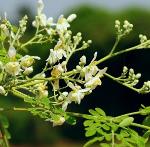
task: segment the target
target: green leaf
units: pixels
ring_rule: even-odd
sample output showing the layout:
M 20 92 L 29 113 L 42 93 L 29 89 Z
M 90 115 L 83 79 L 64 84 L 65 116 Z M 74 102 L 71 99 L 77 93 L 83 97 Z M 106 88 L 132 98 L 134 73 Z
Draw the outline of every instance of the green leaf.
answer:
M 125 137 L 129 137 L 130 134 L 125 130 L 121 130 L 120 133 L 120 135 L 124 138 Z
M 122 141 L 123 138 L 122 135 L 118 134 L 117 133 L 116 138 L 117 140 Z
M 149 106 L 147 107 L 146 107 L 142 109 L 140 109 L 140 114 L 142 115 L 146 115 L 150 114 L 150 106 Z
M 3 139 L 0 138 L 0 143 L 1 147 L 3 147 L 3 142 L 4 144 Z
M 83 147 L 87 147 L 93 144 L 98 141 L 100 142 L 105 138 L 103 137 L 94 137 L 94 138 L 90 140 L 87 142 L 86 143 Z
M 57 121 L 60 119 L 60 116 L 56 114 L 52 113 L 54 114 L 51 114 L 52 120 Z
M 105 134 L 104 136 L 106 140 L 107 141 L 111 141 L 112 137 L 112 134 Z
M 134 118 L 133 117 L 129 117 L 127 118 L 126 118 L 118 124 L 120 125 L 118 126 L 122 127 L 126 127 L 130 125 L 131 125 L 131 124 L 134 120 Z
M 126 118 L 128 118 L 128 116 L 121 116 L 123 117 L 116 118 L 113 120 L 115 123 L 119 123 Z
M 84 121 L 84 126 L 91 126 L 93 124 L 93 120 L 88 120 Z
M 88 137 L 92 136 L 96 134 L 96 129 L 90 129 L 86 131 L 85 136 Z
M 100 128 L 98 128 L 96 129 L 99 134 L 103 136 L 105 136 L 107 133 Z
M 101 126 L 104 130 L 109 131 L 110 129 L 110 127 L 106 124 L 102 124 Z
M 143 136 L 145 138 L 149 138 L 150 134 L 150 130 L 149 130 L 145 132 Z
M 95 116 L 99 116 L 99 113 L 95 111 L 92 109 L 91 110 L 90 108 L 89 113 Z
M 67 123 L 71 125 L 75 125 L 76 123 L 76 118 L 71 116 L 68 116 L 66 120 Z
M 46 109 L 50 108 L 49 102 L 50 103 L 49 99 L 46 97 L 44 97 L 39 99 L 41 103 L 42 104 L 43 104 L 45 108 L 48 108 Z
M 90 115 L 83 115 L 83 118 L 88 119 L 93 119 L 94 117 Z
M 107 125 L 111 127 L 111 128 L 114 132 L 118 130 L 119 126 L 117 124 L 110 122 L 112 123 L 107 123 Z
M 148 116 L 143 120 L 142 124 L 148 126 L 150 126 L 150 116 Z
M 9 123 L 7 118 L 5 116 L 1 115 L 0 116 L 0 122 L 4 128 L 8 128 L 9 127 Z
M 105 116 L 106 116 L 105 112 L 100 108 L 95 108 L 95 109 L 100 115 Z
M 9 132 L 7 132 L 9 131 L 5 129 L 5 135 L 7 139 L 11 139 L 11 136 Z

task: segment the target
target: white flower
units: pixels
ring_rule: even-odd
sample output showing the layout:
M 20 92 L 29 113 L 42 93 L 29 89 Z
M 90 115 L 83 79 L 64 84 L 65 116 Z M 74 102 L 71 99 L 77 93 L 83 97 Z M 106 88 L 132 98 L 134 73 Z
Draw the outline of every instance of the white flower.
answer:
M 47 60 L 45 60 L 49 62 L 49 64 L 54 64 L 58 61 L 64 57 L 66 57 L 66 52 L 62 49 L 55 50 L 51 49 L 50 50 L 50 54 Z
M 68 106 L 68 104 L 69 104 L 73 101 L 78 103 L 79 105 L 81 102 L 81 101 L 87 93 L 91 92 L 91 90 L 89 88 L 81 89 L 81 86 L 80 89 L 78 89 L 71 91 L 68 95 L 68 96 L 62 105 L 62 108 L 65 112 Z
M 82 99 L 83 99 L 85 95 L 83 91 L 82 93 L 82 90 L 74 90 L 76 91 L 71 91 L 68 96 L 68 99 L 71 101 L 77 102 L 79 105 Z
M 20 65 L 24 68 L 29 67 L 34 63 L 34 59 L 40 60 L 40 57 L 36 56 L 32 56 L 26 55 L 20 59 Z
M 64 101 L 62 100 L 66 99 L 67 95 L 68 97 L 68 92 L 63 92 L 63 94 L 62 92 L 58 98 L 59 101 Z
M 38 7 L 37 5 L 38 9 L 38 14 L 39 16 L 42 12 L 44 8 L 44 5 L 43 0 L 38 0 Z
M 38 16 L 37 14 L 36 18 L 32 23 L 33 26 L 36 27 L 40 26 L 44 27 L 48 25 L 49 26 L 51 26 L 53 23 L 53 18 L 51 17 L 47 19 L 46 15 L 43 13 L 42 12 L 44 8 L 44 4 L 42 0 L 38 0 Z
M 81 72 L 81 76 L 84 77 L 85 77 L 85 81 L 89 81 L 92 77 L 96 75 L 96 74 L 99 70 L 97 66 L 95 65 L 89 65 L 85 67 L 84 67 Z
M 61 15 L 58 20 L 57 24 L 56 25 L 56 30 L 59 32 L 57 33 L 67 31 L 67 28 L 71 27 L 70 26 L 70 25 L 67 20 L 66 17 L 65 19 L 63 15 Z
M 3 86 L 0 86 L 0 93 L 1 95 L 5 95 L 6 93 L 6 92 Z
M 65 118 L 61 116 L 58 116 L 60 117 L 56 120 L 52 120 L 53 124 L 53 126 L 57 126 L 61 125 L 65 122 Z
M 39 17 L 39 25 L 42 26 L 46 26 L 47 24 L 47 18 L 45 14 L 40 14 Z
M 95 89 L 98 85 L 101 85 L 101 81 L 99 77 L 98 76 L 94 76 L 96 77 L 92 77 L 86 84 L 85 82 L 85 87 L 92 89 L 91 90 Z
M 33 28 L 34 27 L 37 27 L 38 25 L 38 23 L 35 19 L 32 23 Z
M 5 66 L 5 71 L 9 74 L 13 76 L 14 76 L 18 75 L 20 71 L 21 71 L 19 62 L 8 62 Z
M 79 65 L 80 64 L 81 65 L 85 65 L 86 63 L 86 56 L 83 55 L 80 59 Z
M 92 75 L 90 79 L 89 77 L 89 80 L 85 83 L 85 87 L 88 88 L 90 88 L 92 90 L 96 88 L 97 86 L 102 84 L 101 80 L 99 79 L 102 78 L 107 69 L 106 66 L 104 69 L 100 70 L 99 71 L 96 75 L 95 74 L 94 72 L 93 72 L 95 76 L 93 76 Z
M 75 86 L 70 82 L 69 81 L 68 86 L 74 91 L 72 91 L 68 94 L 67 101 L 70 102 L 68 101 L 72 102 L 73 101 L 78 103 L 79 105 L 81 101 L 84 97 L 85 95 L 85 94 L 89 92 L 90 89 L 89 88 L 81 89 L 81 87 L 77 85 Z
M 38 96 L 39 98 L 43 98 L 48 96 L 48 91 L 46 90 L 47 88 L 46 84 L 48 83 L 46 81 L 45 83 L 41 83 L 37 84 L 36 85 L 38 92 Z
M 60 64 L 56 65 L 56 68 L 62 73 L 63 73 L 65 69 L 64 69 L 63 65 L 59 63 Z
M 47 20 L 47 25 L 50 26 L 53 24 L 53 17 L 49 17 Z
M 23 73 L 24 75 L 28 75 L 33 72 L 33 67 L 32 66 L 30 67 L 25 68 L 24 72 Z
M 71 101 L 65 101 L 62 105 L 62 110 L 66 111 L 67 108 L 69 103 L 71 103 Z
M 9 30 L 5 24 L 1 24 L 0 27 L 3 32 L 6 36 L 9 36 Z
M 76 20 L 77 15 L 76 14 L 72 14 L 68 16 L 67 21 L 70 22 L 72 22 L 75 18 Z
M 16 55 L 16 49 L 14 47 L 10 47 L 9 46 L 8 55 L 10 58 L 14 58 Z
M 47 28 L 49 29 L 46 29 L 47 34 L 50 35 L 52 34 L 54 30 L 51 28 Z

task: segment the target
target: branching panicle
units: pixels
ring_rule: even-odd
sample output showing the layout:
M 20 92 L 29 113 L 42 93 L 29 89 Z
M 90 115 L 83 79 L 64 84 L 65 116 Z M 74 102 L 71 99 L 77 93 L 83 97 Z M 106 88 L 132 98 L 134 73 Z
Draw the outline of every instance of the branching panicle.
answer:
M 99 142 L 101 146 L 110 146 L 114 147 L 117 146 L 144 147 L 150 134 L 150 127 L 144 124 L 139 124 L 135 122 L 134 115 L 139 115 L 146 116 L 145 122 L 149 120 L 150 108 L 143 106 L 139 111 L 125 114 L 115 117 L 107 116 L 103 110 L 99 108 L 95 108 L 95 110 L 90 109 L 88 114 L 84 114 L 72 112 L 67 112 L 68 106 L 72 103 L 80 104 L 83 98 L 92 93 L 93 90 L 102 85 L 102 78 L 107 77 L 130 89 L 142 94 L 146 94 L 150 92 L 150 81 L 144 82 L 143 86 L 139 89 L 138 84 L 142 73 L 135 73 L 134 69 L 124 66 L 121 75 L 118 77 L 114 77 L 107 72 L 107 67 L 101 69 L 100 65 L 103 62 L 121 54 L 136 50 L 141 50 L 150 46 L 150 42 L 145 35 L 139 34 L 140 44 L 123 50 L 115 51 L 120 40 L 132 31 L 133 25 L 126 20 L 122 23 L 118 20 L 115 21 L 115 27 L 117 34 L 115 43 L 108 55 L 100 59 L 97 59 L 97 52 L 94 53 L 92 60 L 88 64 L 86 55 L 81 56 L 74 69 L 68 70 L 68 64 L 71 59 L 72 55 L 79 51 L 88 49 L 92 42 L 91 40 L 85 41 L 82 40 L 82 35 L 80 32 L 73 36 L 70 27 L 71 23 L 77 17 L 76 14 L 71 14 L 66 18 L 62 14 L 55 23 L 52 17 L 47 18 L 43 11 L 44 7 L 44 4 L 42 0 L 38 0 L 37 11 L 37 15 L 31 25 L 35 28 L 35 33 L 30 39 L 25 42 L 23 42 L 26 30 L 27 30 L 28 16 L 25 15 L 19 22 L 18 27 L 12 24 L 5 17 L 0 24 L 0 42 L 1 46 L 0 51 L 0 94 L 5 96 L 10 93 L 24 100 L 24 102 L 30 104 L 30 108 L 12 108 L 13 111 L 28 111 L 35 115 L 37 115 L 45 121 L 51 122 L 54 126 L 61 125 L 66 122 L 72 125 L 76 124 L 76 119 L 73 117 L 81 117 L 85 119 L 84 123 L 86 134 L 85 132 L 86 137 L 92 137 L 85 145 L 85 147 L 93 144 Z M 25 55 L 20 54 L 24 49 L 28 49 L 28 45 L 41 44 L 46 43 L 52 45 L 51 42 L 55 45 L 48 49 L 50 53 L 47 58 L 45 67 L 38 74 L 31 76 L 34 70 L 34 63 L 38 60 L 44 60 L 37 56 Z M 0 138 L 0 142 L 3 145 L 8 146 L 8 140 L 9 138 L 6 134 L 8 126 L 4 124 L 0 116 L 0 134 L 2 134 L 2 141 Z M 147 131 L 141 137 L 132 127 L 137 127 Z M 0 111 L 4 111 L 9 109 L 1 108 Z M 62 85 L 59 83 L 63 83 L 63 88 Z

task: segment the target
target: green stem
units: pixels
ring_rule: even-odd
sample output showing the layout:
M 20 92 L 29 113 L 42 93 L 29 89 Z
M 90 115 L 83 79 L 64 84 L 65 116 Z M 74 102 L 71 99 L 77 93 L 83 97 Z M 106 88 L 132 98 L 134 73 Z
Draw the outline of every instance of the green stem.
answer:
M 97 65 L 111 58 L 113 56 L 109 54 L 108 55 L 95 62 L 96 64 Z
M 143 125 L 136 123 L 131 123 L 131 125 L 136 127 L 145 129 L 150 130 L 150 127 L 148 126 Z
M 86 141 L 86 145 L 85 143 L 83 147 L 89 147 L 93 144 L 98 141 L 100 142 L 105 138 L 103 137 L 96 137 L 92 139 L 87 142 Z
M 9 143 L 7 138 L 5 134 L 3 138 L 4 138 L 5 147 L 9 147 Z
M 116 45 L 115 44 L 110 54 L 107 55 L 96 62 L 96 66 L 97 65 L 111 58 L 122 54 L 125 53 L 136 50 L 148 49 L 150 48 L 143 48 L 145 45 L 150 44 L 150 40 L 147 41 L 143 43 L 130 48 L 116 52 L 117 53 L 113 53 L 115 49 L 115 47 L 115 46 L 117 46 L 117 42 Z
M 28 109 L 26 108 L 20 108 L 14 107 L 12 108 L 0 108 L 0 111 L 28 111 Z
M 28 109 L 26 108 L 22 108 L 14 107 L 13 110 L 16 111 L 28 111 Z
M 126 116 L 137 115 L 141 113 L 141 111 L 137 111 L 135 112 L 128 113 L 115 117 L 115 119 L 116 119 Z
M 115 43 L 112 49 L 109 54 L 110 55 L 112 55 L 116 48 L 121 38 L 120 36 L 117 36 Z
M 32 44 L 32 42 L 37 38 L 35 36 L 33 37 L 28 41 L 26 43 L 22 44 L 20 48 L 23 48 L 28 45 Z
M 112 147 L 115 147 L 115 137 L 114 139 L 115 135 L 114 137 L 114 131 L 112 129 Z
M 5 147 L 9 147 L 9 143 L 7 137 L 5 133 L 5 129 L 3 125 L 2 124 L 1 122 L 0 124 L 0 126 L 1 130 L 0 128 L 2 135 L 3 139 L 5 146 Z
M 133 90 L 134 91 L 138 92 L 139 94 L 139 89 L 132 87 L 125 83 L 123 83 L 119 81 L 118 80 L 118 79 L 114 77 L 107 73 L 104 74 L 104 75 L 109 78 L 118 83 L 128 88 Z
M 19 28 L 15 36 L 15 37 L 10 45 L 13 46 L 20 32 L 20 28 Z
M 91 115 L 79 113 L 71 112 L 65 112 L 68 114 L 72 116 L 79 117 L 80 118 L 84 118 L 84 116 L 91 116 Z

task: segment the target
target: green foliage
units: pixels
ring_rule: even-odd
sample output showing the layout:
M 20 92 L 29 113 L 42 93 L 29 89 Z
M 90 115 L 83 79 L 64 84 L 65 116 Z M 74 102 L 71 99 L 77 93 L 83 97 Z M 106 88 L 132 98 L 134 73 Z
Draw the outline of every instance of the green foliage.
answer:
M 129 127 L 132 126 L 134 119 L 133 117 L 128 117 L 128 115 L 119 117 L 114 117 L 106 116 L 105 112 L 101 109 L 99 108 L 95 108 L 95 110 L 90 109 L 89 111 L 91 115 L 83 117 L 87 120 L 84 121 L 85 132 L 86 130 L 85 135 L 86 137 L 90 137 L 89 141 L 85 144 L 85 147 L 92 145 L 95 143 L 101 143 L 99 144 L 103 147 L 111 146 L 115 146 L 120 147 L 124 146 L 135 147 L 133 146 L 141 147 L 145 147 L 145 145 L 148 140 L 149 135 L 149 131 L 145 133 L 143 137 L 141 136 L 135 131 L 131 128 Z
M 116 35 L 116 40 L 110 52 L 105 56 L 97 60 L 97 52 L 95 52 L 92 60 L 89 62 L 84 54 L 78 61 L 75 68 L 71 69 L 68 68 L 68 64 L 73 54 L 79 51 L 87 49 L 91 43 L 91 40 L 86 41 L 82 41 L 82 35 L 80 32 L 73 36 L 72 37 L 72 32 L 69 28 L 72 21 L 76 18 L 76 14 L 71 14 L 66 18 L 62 15 L 58 18 L 57 23 L 53 22 L 53 18 L 47 18 L 43 11 L 44 5 L 42 0 L 38 0 L 38 4 L 37 15 L 32 23 L 32 24 L 35 29 L 35 34 L 28 40 L 23 42 L 22 39 L 26 30 L 28 17 L 25 15 L 19 22 L 19 26 L 16 27 L 11 24 L 6 18 L 1 21 L 0 30 L 0 75 L 0 94 L 4 96 L 10 93 L 24 100 L 24 103 L 28 104 L 29 107 L 23 108 L 13 108 L 14 111 L 28 111 L 32 114 L 38 116 L 44 120 L 50 122 L 55 126 L 62 125 L 65 121 L 72 125 L 76 124 L 76 117 L 80 117 L 84 118 L 85 136 L 91 139 L 84 145 L 87 146 L 92 145 L 98 142 L 103 147 L 115 146 L 144 147 L 148 140 L 150 128 L 148 122 L 149 120 L 150 108 L 143 106 L 139 111 L 126 114 L 115 117 L 109 116 L 100 108 L 90 109 L 89 111 L 90 115 L 71 112 L 67 112 L 68 105 L 73 102 L 79 104 L 83 98 L 91 93 L 98 86 L 102 86 L 102 77 L 108 77 L 122 85 L 142 94 L 150 93 L 150 81 L 145 82 L 141 88 L 136 88 L 136 87 L 142 74 L 135 74 L 134 69 L 123 68 L 122 74 L 118 78 L 114 77 L 107 72 L 107 67 L 101 70 L 98 66 L 103 62 L 110 59 L 115 56 L 135 50 L 141 50 L 150 47 L 150 42 L 145 35 L 140 34 L 139 36 L 140 40 L 138 45 L 123 50 L 117 51 L 116 50 L 120 40 L 128 35 L 132 31 L 133 25 L 125 19 L 123 23 L 118 20 L 115 21 Z M 40 57 L 27 55 L 23 56 L 19 54 L 28 49 L 28 46 L 38 44 L 53 43 L 44 68 L 34 76 L 30 74 L 34 71 L 33 65 L 36 60 L 40 60 Z M 1 127 L 1 132 L 4 137 L 1 142 L 4 144 L 8 145 L 7 139 L 9 139 L 9 134 L 7 130 L 8 124 L 5 118 L 0 117 Z M 133 115 L 138 115 L 147 116 L 142 124 L 135 123 Z M 143 136 L 141 136 L 132 128 L 137 127 L 143 129 Z
M 11 137 L 9 131 L 8 132 L 9 125 L 8 121 L 6 117 L 2 115 L 0 115 L 0 137 L 1 135 L 0 140 L 0 146 L 5 147 L 9 147 L 8 141 Z

